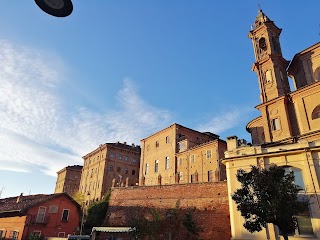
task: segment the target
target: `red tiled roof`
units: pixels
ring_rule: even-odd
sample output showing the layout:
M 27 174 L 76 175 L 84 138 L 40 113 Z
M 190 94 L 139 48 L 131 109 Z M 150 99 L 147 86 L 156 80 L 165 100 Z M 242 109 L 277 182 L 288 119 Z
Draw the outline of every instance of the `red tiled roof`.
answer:
M 64 195 L 74 202 L 78 205 L 70 196 L 65 193 L 60 193 L 58 194 L 48 194 L 50 195 L 44 194 L 31 195 L 23 196 L 19 196 L 7 198 L 0 199 L 0 216 L 6 214 L 4 213 L 14 212 L 22 214 L 31 207 L 62 195 Z

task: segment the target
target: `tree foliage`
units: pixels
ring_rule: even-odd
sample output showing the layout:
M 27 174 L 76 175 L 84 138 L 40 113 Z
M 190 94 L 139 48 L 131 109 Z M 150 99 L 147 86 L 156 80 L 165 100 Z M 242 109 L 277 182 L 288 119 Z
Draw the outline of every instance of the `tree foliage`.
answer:
M 97 202 L 92 203 L 89 207 L 88 210 L 87 216 L 86 216 L 84 229 L 85 233 L 89 234 L 91 231 L 92 227 L 96 227 L 101 226 L 104 224 L 105 219 L 109 204 L 110 194 L 111 196 L 111 190 L 109 190 L 103 199 Z
M 72 197 L 81 207 L 83 204 L 84 198 L 84 194 L 78 191 L 74 193 Z
M 143 211 L 138 211 L 128 222 L 130 227 L 132 227 L 133 231 L 129 232 L 130 239 L 135 240 L 139 240 L 147 238 L 154 240 L 170 239 L 169 234 L 171 237 L 171 239 L 179 239 L 183 240 L 190 239 L 199 239 L 199 233 L 201 232 L 201 228 L 197 227 L 196 221 L 194 220 L 192 211 L 184 211 L 179 208 L 179 204 L 177 204 L 176 208 L 169 209 L 166 211 L 160 211 L 159 209 L 151 208 L 147 208 L 147 214 L 143 213 Z
M 301 188 L 294 183 L 294 172 L 286 173 L 284 168 L 273 165 L 271 165 L 269 169 L 260 170 L 256 167 L 252 165 L 250 173 L 240 169 L 237 174 L 237 179 L 241 184 L 241 188 L 235 191 L 231 198 L 236 202 L 238 211 L 240 211 L 245 220 L 244 227 L 250 232 L 261 231 L 262 227 L 266 227 L 267 223 L 271 223 L 278 226 L 283 236 L 287 240 L 288 238 L 288 233 L 293 232 L 296 227 L 295 215 L 303 212 L 307 207 L 307 202 L 300 202 L 298 199 L 298 193 Z
M 43 235 L 34 233 L 30 233 L 27 238 L 27 240 L 43 240 L 44 239 Z

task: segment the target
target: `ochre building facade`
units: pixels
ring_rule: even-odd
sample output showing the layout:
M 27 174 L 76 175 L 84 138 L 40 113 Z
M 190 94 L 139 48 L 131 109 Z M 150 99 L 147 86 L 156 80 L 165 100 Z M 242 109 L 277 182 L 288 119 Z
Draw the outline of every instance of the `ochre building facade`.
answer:
M 209 182 L 225 180 L 225 166 L 220 163 L 220 159 L 224 156 L 223 153 L 226 149 L 226 142 L 218 138 L 219 136 L 209 132 L 199 132 L 175 123 L 168 127 L 146 138 L 141 140 L 142 147 L 140 167 L 140 175 L 139 186 L 166 185 L 184 183 Z
M 65 192 L 72 196 L 79 190 L 80 181 L 82 172 L 82 166 L 78 165 L 73 165 L 75 166 L 68 166 L 64 168 L 57 172 L 57 179 L 54 193 L 61 193 Z
M 272 164 L 276 164 L 294 172 L 296 183 L 304 189 L 298 195 L 310 199 L 309 211 L 297 216 L 297 228 L 288 239 L 320 239 L 320 117 L 320 42 L 296 54 L 291 62 L 283 59 L 279 38 L 281 30 L 260 10 L 249 36 L 252 39 L 256 61 L 252 69 L 257 73 L 260 92 L 261 103 L 256 108 L 261 112 L 261 116 L 253 120 L 247 124 L 247 130 L 251 133 L 252 145 L 240 144 L 236 136 L 227 138 L 227 149 L 223 162 L 226 166 L 228 183 L 230 215 L 232 239 L 244 240 L 249 239 L 268 239 L 272 240 L 283 239 L 277 227 L 270 224 L 263 231 L 252 233 L 248 232 L 243 226 L 244 221 L 231 197 L 231 196 L 240 186 L 236 178 L 238 169 L 250 170 L 252 164 L 261 168 L 267 168 Z M 293 79 L 294 90 L 290 91 L 288 76 Z
M 83 194 L 85 204 L 88 205 L 93 202 L 101 200 L 105 195 L 110 187 L 116 187 L 134 186 L 138 184 L 139 174 L 140 151 L 141 152 L 140 146 L 132 144 L 133 145 L 128 145 L 125 143 L 116 142 L 118 143 L 106 143 L 101 145 L 96 149 L 83 157 L 84 162 L 79 189 L 79 192 Z

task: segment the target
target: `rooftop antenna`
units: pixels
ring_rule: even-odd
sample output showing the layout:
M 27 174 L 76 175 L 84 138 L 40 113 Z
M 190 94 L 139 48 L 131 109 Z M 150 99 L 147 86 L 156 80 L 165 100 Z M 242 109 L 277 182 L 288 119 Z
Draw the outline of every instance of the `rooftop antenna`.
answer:
M 6 188 L 2 187 L 2 189 L 0 191 L 0 198 L 1 198 L 3 190 Z
M 258 12 L 262 11 L 260 4 L 258 4 Z

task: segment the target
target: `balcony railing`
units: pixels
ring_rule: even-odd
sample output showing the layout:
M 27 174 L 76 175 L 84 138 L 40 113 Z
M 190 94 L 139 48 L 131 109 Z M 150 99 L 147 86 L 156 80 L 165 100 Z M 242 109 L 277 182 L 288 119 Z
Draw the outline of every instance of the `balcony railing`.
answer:
M 48 216 L 40 217 L 36 215 L 37 216 L 32 216 L 31 223 L 32 224 L 44 224 L 44 225 L 48 223 L 50 220 L 50 216 Z

